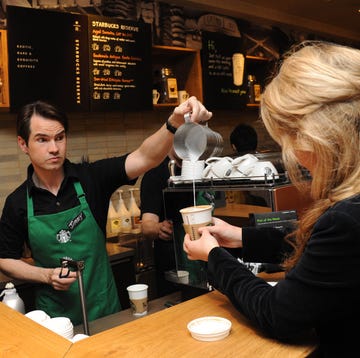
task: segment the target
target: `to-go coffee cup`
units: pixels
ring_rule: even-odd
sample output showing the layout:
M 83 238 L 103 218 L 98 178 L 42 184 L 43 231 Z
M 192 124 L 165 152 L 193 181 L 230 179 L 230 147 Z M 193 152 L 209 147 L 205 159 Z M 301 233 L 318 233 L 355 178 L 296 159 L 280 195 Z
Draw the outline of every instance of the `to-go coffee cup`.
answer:
M 212 205 L 201 205 L 197 206 L 193 206 L 184 208 L 180 210 L 183 220 L 183 225 L 185 232 L 190 235 L 191 240 L 196 240 L 200 238 L 200 235 L 198 231 L 200 227 L 212 225 L 212 209 L 213 209 Z
M 144 284 L 133 284 L 135 285 L 128 286 L 127 289 L 129 296 L 130 303 L 132 310 L 134 316 L 142 316 L 147 314 L 148 304 L 148 285 Z

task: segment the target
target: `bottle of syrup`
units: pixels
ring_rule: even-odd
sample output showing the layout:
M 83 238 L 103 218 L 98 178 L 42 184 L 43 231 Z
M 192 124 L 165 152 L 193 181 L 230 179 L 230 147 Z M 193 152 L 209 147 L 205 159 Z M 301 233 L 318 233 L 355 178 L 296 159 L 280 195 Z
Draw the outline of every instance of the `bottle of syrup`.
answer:
M 132 228 L 131 219 L 131 215 L 129 211 L 126 207 L 125 203 L 122 197 L 123 190 L 118 188 L 117 192 L 119 196 L 118 199 L 118 206 L 117 215 L 119 219 L 120 223 L 120 232 L 123 233 L 130 233 Z
M 131 222 L 132 226 L 131 233 L 136 234 L 140 233 L 141 231 L 140 214 L 140 210 L 135 200 L 134 191 L 139 189 L 135 188 L 131 188 L 129 189 L 130 193 L 130 197 L 129 210 L 131 217 Z

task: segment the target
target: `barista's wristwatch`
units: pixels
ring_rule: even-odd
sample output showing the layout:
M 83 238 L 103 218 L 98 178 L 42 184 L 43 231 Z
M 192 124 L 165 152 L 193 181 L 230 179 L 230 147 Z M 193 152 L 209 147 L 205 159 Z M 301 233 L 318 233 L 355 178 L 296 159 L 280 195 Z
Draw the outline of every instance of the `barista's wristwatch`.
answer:
M 172 125 L 171 124 L 168 118 L 166 122 L 166 127 L 168 131 L 169 131 L 173 134 L 175 134 L 175 133 L 177 129 L 177 128 Z

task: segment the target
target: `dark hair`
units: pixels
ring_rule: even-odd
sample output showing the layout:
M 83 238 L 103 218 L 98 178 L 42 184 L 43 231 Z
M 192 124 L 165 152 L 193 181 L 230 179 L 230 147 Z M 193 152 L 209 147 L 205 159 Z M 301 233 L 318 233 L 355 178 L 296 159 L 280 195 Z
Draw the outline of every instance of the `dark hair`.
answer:
M 27 145 L 30 133 L 30 125 L 32 116 L 36 114 L 41 116 L 46 119 L 53 120 L 60 122 L 63 126 L 66 134 L 68 130 L 68 118 L 64 112 L 54 105 L 47 102 L 41 101 L 36 101 L 23 106 L 19 111 L 17 117 L 16 123 L 17 135 L 21 137 L 25 140 Z
M 257 146 L 257 134 L 254 128 L 248 125 L 244 124 L 240 124 L 234 128 L 230 135 L 230 143 L 235 146 L 237 153 L 247 153 L 256 150 Z

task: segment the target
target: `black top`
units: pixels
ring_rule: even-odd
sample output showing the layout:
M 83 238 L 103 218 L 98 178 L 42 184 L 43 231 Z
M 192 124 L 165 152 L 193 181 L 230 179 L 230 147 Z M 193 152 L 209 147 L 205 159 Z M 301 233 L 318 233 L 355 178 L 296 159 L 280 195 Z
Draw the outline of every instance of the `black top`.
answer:
M 315 328 L 319 337 L 322 357 L 345 357 L 356 356 L 360 350 L 358 342 L 360 315 L 360 194 L 338 203 L 323 214 L 315 225 L 311 237 L 299 262 L 274 288 L 263 280 L 256 277 L 232 255 L 222 248 L 215 248 L 210 252 L 208 264 L 209 283 L 230 298 L 236 308 L 267 334 L 278 339 L 286 340 L 296 337 L 302 331 Z M 277 245 L 278 249 L 282 246 L 281 238 L 265 241 L 261 231 L 253 228 L 243 230 L 243 240 L 244 250 L 250 258 L 249 242 L 256 249 L 256 241 L 261 240 L 263 252 L 266 252 L 266 245 Z
M 141 213 L 151 213 L 159 216 L 159 222 L 162 222 L 166 216 L 164 210 L 163 191 L 168 185 L 168 180 L 170 175 L 168 165 L 170 158 L 167 157 L 158 167 L 152 169 L 146 173 L 144 175 L 141 182 Z M 175 268 L 176 262 L 175 260 L 174 245 L 172 240 L 162 240 L 159 238 L 153 242 L 154 252 L 154 258 L 156 269 L 157 294 L 160 296 L 173 292 L 176 288 L 174 284 L 165 279 L 164 272 Z M 175 170 L 181 170 L 177 166 Z
M 46 190 L 36 187 L 32 180 L 33 169 L 32 165 L 29 166 L 27 180 L 8 196 L 5 203 L 0 223 L 0 257 L 19 259 L 22 255 L 24 240 L 29 244 L 28 236 L 27 217 L 27 208 L 26 191 L 29 187 L 29 193 L 33 199 L 35 215 L 50 214 L 66 210 L 79 204 L 73 182 L 79 181 L 86 195 L 86 199 L 95 218 L 99 226 L 105 234 L 108 208 L 110 198 L 113 192 L 120 186 L 127 184 L 134 184 L 135 180 L 129 181 L 125 171 L 125 160 L 127 155 L 101 160 L 91 163 L 86 163 L 76 164 L 66 160 L 64 164 L 65 177 L 56 196 Z
M 157 167 L 152 169 L 146 173 L 144 175 L 141 182 L 141 188 L 140 192 L 141 198 L 141 213 L 151 213 L 155 214 L 159 216 L 159 222 L 161 222 L 165 219 L 164 214 L 164 206 L 163 201 L 162 190 L 167 187 L 167 182 L 169 178 L 169 174 L 168 165 L 170 159 L 168 157 Z

